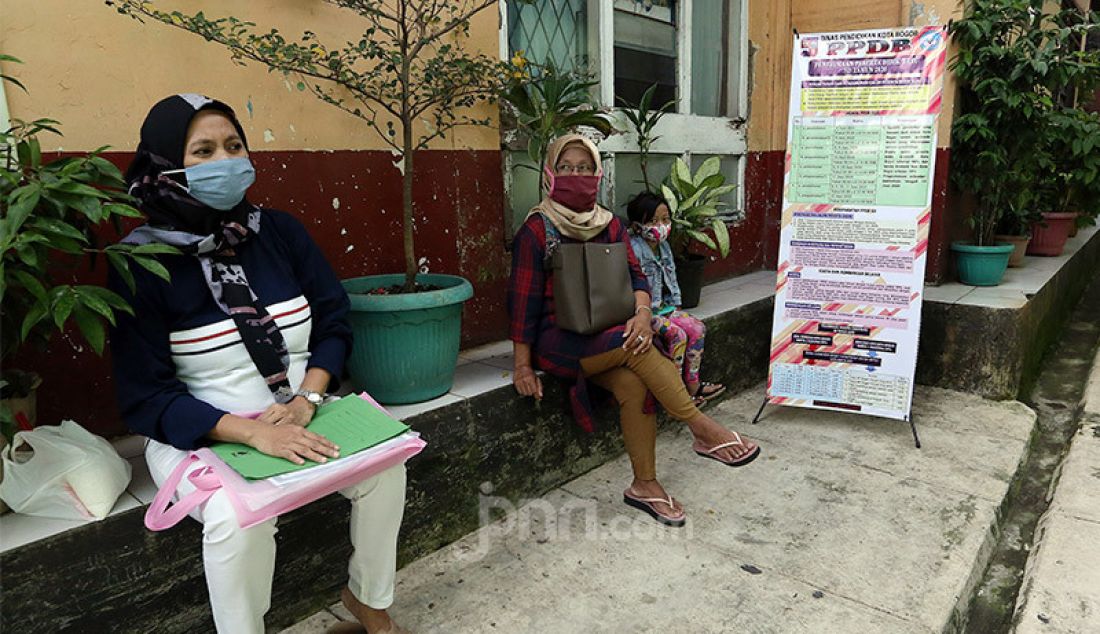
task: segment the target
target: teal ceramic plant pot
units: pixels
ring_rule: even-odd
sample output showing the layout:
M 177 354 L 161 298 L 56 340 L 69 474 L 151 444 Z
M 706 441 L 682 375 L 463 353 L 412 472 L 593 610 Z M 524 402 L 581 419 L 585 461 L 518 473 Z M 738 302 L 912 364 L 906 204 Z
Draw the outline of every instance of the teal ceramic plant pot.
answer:
M 959 281 L 964 284 L 976 286 L 995 286 L 999 284 L 1008 266 L 1009 259 L 1013 252 L 1014 248 L 1012 244 L 1000 243 L 990 246 L 978 246 L 973 244 L 961 242 L 952 242 L 951 249 L 956 255 L 956 261 Z
M 445 394 L 452 387 L 460 342 L 463 303 L 474 295 L 469 281 L 457 276 L 430 274 L 417 275 L 419 284 L 438 286 L 440 290 L 408 294 L 382 295 L 370 294 L 372 290 L 404 283 L 404 274 L 359 277 L 341 281 L 351 301 L 350 321 L 355 342 L 347 365 L 355 388 L 366 391 L 383 404 L 400 404 L 420 402 Z

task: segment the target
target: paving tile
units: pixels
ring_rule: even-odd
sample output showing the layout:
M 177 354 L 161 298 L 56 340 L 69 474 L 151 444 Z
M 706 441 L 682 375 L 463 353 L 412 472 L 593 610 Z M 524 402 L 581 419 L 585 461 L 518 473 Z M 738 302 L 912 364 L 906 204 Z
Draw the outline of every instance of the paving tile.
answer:
M 511 385 L 511 369 L 504 369 L 480 362 L 473 362 L 461 367 L 456 371 L 454 384 L 451 389 L 451 394 L 467 398 L 472 398 L 491 390 L 507 385 Z
M 80 526 L 87 522 L 82 521 L 45 518 L 19 514 L 10 511 L 0 517 L 0 552 L 21 546 Z
M 406 420 L 415 416 L 423 412 L 442 407 L 465 400 L 463 398 L 452 393 L 449 393 L 431 400 L 418 403 L 399 405 L 384 405 L 385 409 L 396 418 L 400 420 Z
M 501 340 L 465 350 L 460 351 L 460 357 L 472 361 L 480 361 L 490 357 L 511 353 L 512 349 L 512 343 L 507 340 Z
M 131 434 L 112 439 L 111 444 L 122 458 L 127 459 L 144 454 L 146 438 L 136 434 Z
M 143 455 L 139 455 L 129 460 L 131 465 L 132 473 L 131 481 L 127 491 L 142 504 L 147 504 L 151 503 L 156 494 L 158 488 L 152 478 L 146 461 Z
M 956 283 L 951 283 L 938 286 L 924 286 L 924 300 L 949 304 L 953 304 L 957 302 L 974 289 L 974 287 Z
M 986 288 L 977 288 L 960 300 L 959 304 L 1000 309 L 1010 309 L 1017 310 L 1026 307 L 1028 300 L 1023 291 L 1009 288 L 990 289 Z

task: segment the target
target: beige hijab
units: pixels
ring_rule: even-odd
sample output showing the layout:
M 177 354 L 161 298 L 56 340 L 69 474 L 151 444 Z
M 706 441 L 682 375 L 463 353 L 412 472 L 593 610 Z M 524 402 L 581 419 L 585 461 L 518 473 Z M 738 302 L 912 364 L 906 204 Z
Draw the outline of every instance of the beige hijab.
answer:
M 551 220 L 561 234 L 577 240 L 586 241 L 596 236 L 606 228 L 613 216 L 610 212 L 597 204 L 589 211 L 575 211 L 549 198 L 549 180 L 551 176 L 547 174 L 542 201 L 529 212 L 528 217 L 537 213 L 541 213 Z M 589 152 L 594 163 L 596 175 L 603 175 L 602 165 L 597 147 L 589 140 L 578 134 L 569 134 L 555 139 L 548 148 L 544 173 L 548 170 L 552 174 L 562 152 L 570 145 L 579 145 Z

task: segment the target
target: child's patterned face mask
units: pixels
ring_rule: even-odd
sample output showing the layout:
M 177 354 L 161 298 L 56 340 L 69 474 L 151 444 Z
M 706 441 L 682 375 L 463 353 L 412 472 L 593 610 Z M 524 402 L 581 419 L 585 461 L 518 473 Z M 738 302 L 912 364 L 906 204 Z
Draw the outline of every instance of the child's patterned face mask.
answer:
M 671 225 L 662 223 L 660 224 L 648 225 L 643 228 L 642 235 L 647 241 L 654 243 L 660 243 L 668 239 L 671 229 Z

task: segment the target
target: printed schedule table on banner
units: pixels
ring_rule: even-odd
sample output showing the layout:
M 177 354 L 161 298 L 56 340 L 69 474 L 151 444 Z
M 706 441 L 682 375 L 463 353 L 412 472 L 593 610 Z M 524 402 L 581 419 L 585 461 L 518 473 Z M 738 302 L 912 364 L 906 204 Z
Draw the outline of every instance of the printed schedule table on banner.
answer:
M 768 403 L 847 411 L 910 420 L 930 219 L 937 124 L 946 56 L 945 27 L 932 27 L 795 35 L 785 181 L 767 396 Z

